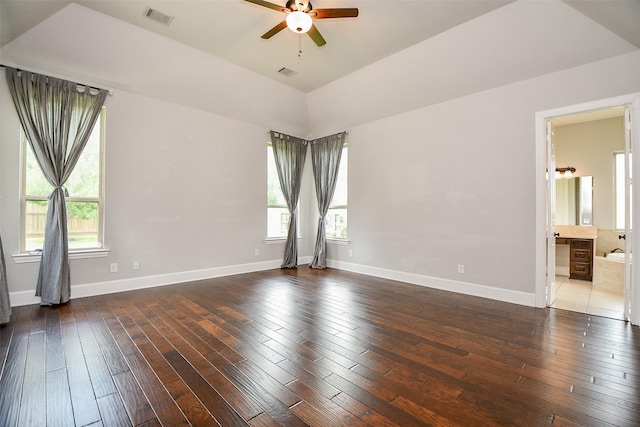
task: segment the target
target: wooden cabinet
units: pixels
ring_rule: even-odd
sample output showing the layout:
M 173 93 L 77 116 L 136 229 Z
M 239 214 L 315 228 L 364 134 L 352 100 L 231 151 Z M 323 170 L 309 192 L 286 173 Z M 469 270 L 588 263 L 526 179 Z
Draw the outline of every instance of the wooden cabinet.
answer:
M 570 248 L 570 265 L 569 272 L 570 274 L 569 279 L 575 279 L 592 281 L 593 273 L 593 258 L 594 254 L 593 239 L 566 238 L 560 237 L 556 237 L 556 244 L 568 244 Z

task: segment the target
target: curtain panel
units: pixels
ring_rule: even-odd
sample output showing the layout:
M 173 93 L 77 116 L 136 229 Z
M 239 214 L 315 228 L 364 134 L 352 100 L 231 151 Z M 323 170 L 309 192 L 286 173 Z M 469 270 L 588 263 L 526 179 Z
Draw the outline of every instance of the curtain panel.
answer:
M 68 194 L 64 186 L 75 166 L 86 144 L 106 98 L 107 90 L 101 89 L 95 90 L 73 82 L 7 67 L 7 81 L 21 124 L 31 148 L 46 179 L 54 188 L 49 198 L 45 229 L 45 236 L 36 291 L 36 296 L 41 296 L 41 305 L 48 305 L 66 303 L 70 298 L 70 273 L 68 253 L 68 238 L 66 205 L 65 198 Z
M 6 272 L 6 267 L 5 260 L 2 243 L 1 234 L 0 236 L 0 324 L 8 323 L 12 312 L 10 302 Z
M 325 269 L 327 267 L 326 262 L 326 216 L 330 206 L 335 190 L 341 157 L 346 137 L 346 132 L 339 133 L 311 141 L 311 148 L 312 162 L 319 216 L 318 228 L 314 252 L 314 257 L 310 265 L 311 268 Z
M 302 174 L 306 157 L 308 141 L 295 137 L 272 131 L 271 132 L 271 140 L 276 167 L 283 195 L 286 201 L 290 219 L 284 253 L 282 268 L 296 268 L 298 256 L 297 239 L 297 209 L 301 186 Z

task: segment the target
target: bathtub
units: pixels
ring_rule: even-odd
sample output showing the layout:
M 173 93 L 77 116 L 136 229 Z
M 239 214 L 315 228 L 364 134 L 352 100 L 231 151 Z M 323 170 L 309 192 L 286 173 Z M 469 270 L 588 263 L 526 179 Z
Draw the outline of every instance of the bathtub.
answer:
M 600 256 L 594 256 L 593 286 L 597 287 L 604 288 L 618 292 L 624 292 L 624 269 L 625 253 L 609 253 L 606 257 Z
M 618 252 L 614 253 L 608 253 L 606 257 L 602 257 L 607 260 L 617 262 L 624 263 L 625 261 L 625 253 L 621 253 Z M 630 254 L 630 259 L 632 259 L 632 254 Z

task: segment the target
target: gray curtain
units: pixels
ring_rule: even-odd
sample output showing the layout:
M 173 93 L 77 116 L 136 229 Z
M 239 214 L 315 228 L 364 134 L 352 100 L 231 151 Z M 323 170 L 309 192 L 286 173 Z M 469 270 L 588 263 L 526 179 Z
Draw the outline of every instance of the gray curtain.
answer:
M 346 132 L 341 133 L 318 139 L 311 142 L 311 148 L 312 162 L 316 192 L 319 214 L 318 228 L 315 246 L 314 257 L 310 265 L 311 268 L 315 268 L 322 269 L 326 268 L 326 224 L 325 220 L 332 199 L 334 194 L 342 152 L 346 136 Z
M 21 123 L 26 136 L 45 177 L 54 188 L 49 197 L 44 244 L 35 296 L 40 296 L 42 305 L 66 303 L 70 298 L 70 272 L 68 256 L 68 238 L 66 204 L 65 199 L 68 195 L 64 185 L 76 164 L 86 144 L 106 98 L 107 91 L 102 89 L 94 90 L 68 81 L 7 67 L 7 81 Z
M 299 138 L 271 131 L 271 140 L 277 172 L 284 197 L 286 201 L 290 217 L 289 225 L 283 260 L 282 268 L 296 268 L 298 255 L 297 246 L 297 208 L 301 185 L 302 174 L 306 157 L 308 142 Z
M 9 296 L 8 285 L 6 273 L 6 267 L 2 243 L 1 236 L 0 237 L 0 324 L 9 322 L 11 314 L 11 308 Z

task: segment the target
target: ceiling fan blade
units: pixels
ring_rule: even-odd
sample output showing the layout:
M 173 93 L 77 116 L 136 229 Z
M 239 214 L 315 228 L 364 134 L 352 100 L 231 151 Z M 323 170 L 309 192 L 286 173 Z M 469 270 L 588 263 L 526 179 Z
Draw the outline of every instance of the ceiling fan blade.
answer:
M 262 0 L 244 0 L 246 1 L 254 4 L 272 9 L 278 11 L 283 12 L 287 12 L 288 10 L 282 6 Z
M 340 18 L 357 17 L 359 12 L 357 8 L 334 8 L 330 9 L 315 9 L 308 13 L 314 18 L 317 19 Z
M 318 30 L 315 25 L 312 25 L 308 33 L 311 39 L 315 42 L 318 47 L 320 47 L 326 44 L 326 40 L 323 37 Z
M 265 39 L 269 39 L 270 38 L 282 30 L 287 27 L 287 25 L 286 21 L 282 21 L 271 29 L 261 36 L 261 38 Z

